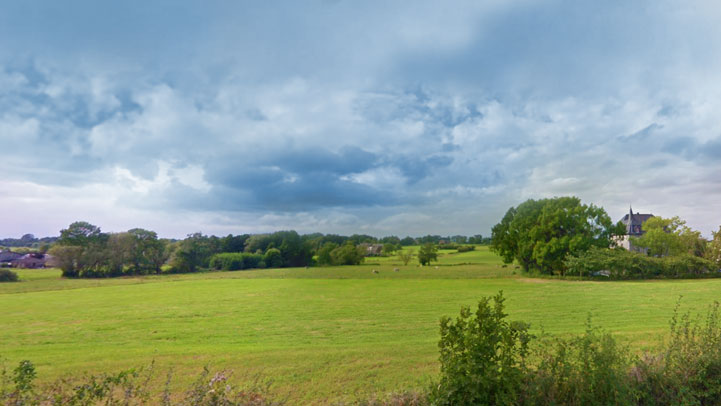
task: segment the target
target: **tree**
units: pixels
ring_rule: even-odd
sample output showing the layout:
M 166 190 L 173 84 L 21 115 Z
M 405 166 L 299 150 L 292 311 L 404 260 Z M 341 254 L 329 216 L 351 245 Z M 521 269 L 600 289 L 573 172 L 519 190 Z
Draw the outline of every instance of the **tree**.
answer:
M 208 266 L 210 257 L 215 253 L 211 249 L 210 239 L 198 231 L 197 233 L 189 234 L 187 238 L 181 242 L 174 253 L 171 264 L 175 272 L 179 272 L 183 273 L 194 272 L 199 268 L 203 268 Z
M 409 236 L 407 236 L 401 240 L 400 243 L 403 246 L 409 246 L 414 245 L 416 244 L 416 240 L 413 238 Z
M 347 243 L 340 247 L 334 249 L 330 254 L 333 265 L 357 265 L 363 262 L 365 258 L 364 255 L 364 249 L 359 246 L 355 246 L 352 242 L 348 241 Z
M 57 242 L 59 245 L 80 246 L 85 247 L 91 243 L 96 242 L 101 238 L 102 234 L 100 228 L 84 221 L 73 222 L 67 229 L 60 230 L 60 237 Z
M 87 222 L 81 221 L 72 223 L 67 229 L 61 230 L 61 234 L 54 247 L 58 247 L 50 252 L 55 255 L 63 271 L 63 276 L 69 277 L 88 276 L 93 277 L 102 276 L 106 274 L 111 263 L 108 248 L 109 235 L 101 232 L 100 228 Z
M 283 266 L 283 258 L 280 250 L 275 248 L 271 248 L 266 251 L 263 257 L 263 262 L 265 262 L 267 268 L 278 268 Z
M 422 245 L 418 253 L 418 260 L 421 265 L 429 265 L 433 261 L 437 261 L 437 247 L 433 243 L 429 242 Z
M 687 226 L 685 221 L 676 216 L 671 218 L 653 217 L 644 222 L 642 226 L 644 233 L 641 237 L 633 238 L 633 244 L 648 250 L 648 255 L 660 257 L 663 256 L 677 256 L 682 254 L 686 254 L 703 257 L 706 247 L 706 243 L 702 238 L 700 232 L 693 230 Z
M 338 248 L 338 244 L 331 242 L 327 242 L 318 250 L 318 261 L 317 259 L 319 265 L 332 265 L 333 261 L 331 256 L 331 252 L 337 248 Z
M 602 208 L 592 205 L 585 205 L 576 197 L 558 197 L 550 199 L 534 200 L 530 199 L 516 207 L 510 207 L 501 221 L 492 228 L 491 249 L 500 255 L 505 263 L 512 263 L 515 259 L 526 271 L 533 270 L 548 274 L 556 272 L 563 274 L 565 269 L 564 259 L 570 254 L 582 252 L 593 246 L 606 248 L 610 246 L 615 236 L 623 234 L 624 230 L 617 224 L 613 224 L 610 218 Z
M 415 255 L 415 252 L 412 250 L 404 250 L 402 249 L 398 251 L 398 255 L 399 259 L 403 262 L 404 265 L 408 265 L 408 264 L 412 259 Z
M 384 243 L 383 246 L 382 250 L 382 254 L 385 256 L 389 256 L 391 255 L 396 251 L 400 249 L 400 245 L 396 245 L 392 243 Z
M 713 240 L 709 243 L 705 253 L 705 257 L 716 265 L 717 269 L 721 269 L 721 225 L 718 231 L 713 233 Z

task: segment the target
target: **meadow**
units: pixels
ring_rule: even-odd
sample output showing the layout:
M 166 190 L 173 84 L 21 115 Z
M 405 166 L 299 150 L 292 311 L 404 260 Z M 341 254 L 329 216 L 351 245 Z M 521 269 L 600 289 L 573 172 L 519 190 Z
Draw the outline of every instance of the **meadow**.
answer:
M 21 282 L 0 284 L 0 355 L 9 367 L 26 358 L 36 364 L 40 381 L 50 381 L 59 377 L 155 364 L 161 370 L 172 368 L 176 377 L 191 379 L 206 365 L 214 369 L 233 369 L 236 380 L 273 379 L 272 390 L 288 396 L 292 404 L 322 404 L 395 390 L 425 387 L 437 372 L 439 318 L 456 315 L 462 306 L 474 306 L 480 298 L 503 290 L 511 320 L 530 321 L 533 331 L 564 335 L 583 332 L 589 314 L 594 325 L 602 327 L 639 353 L 662 340 L 677 301 L 682 295 L 682 310 L 700 313 L 721 296 L 721 280 L 581 281 L 530 278 L 511 266 L 503 267 L 498 257 L 483 247 L 465 254 L 443 251 L 434 267 L 403 266 L 396 258 L 370 258 L 360 266 L 279 269 L 85 280 L 62 279 L 58 270 L 19 270 Z

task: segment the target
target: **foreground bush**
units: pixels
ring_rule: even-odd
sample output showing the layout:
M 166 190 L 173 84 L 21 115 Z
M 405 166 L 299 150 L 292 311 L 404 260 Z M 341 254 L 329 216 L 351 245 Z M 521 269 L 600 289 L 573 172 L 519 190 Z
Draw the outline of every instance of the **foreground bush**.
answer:
M 519 398 L 526 370 L 525 359 L 528 353 L 528 344 L 531 337 L 528 333 L 528 325 L 524 323 L 509 323 L 504 312 L 504 300 L 500 292 L 494 299 L 491 305 L 491 298 L 484 298 L 479 302 L 477 310 L 473 314 L 468 307 L 462 309 L 459 317 L 454 321 L 446 317 L 441 320 L 441 338 L 439 343 L 441 370 L 440 382 L 431 392 L 432 403 L 438 405 L 450 405 L 515 404 L 515 400 Z
M 14 282 L 18 281 L 18 275 L 14 272 L 10 270 L 4 269 L 0 269 L 0 282 Z
M 149 384 L 154 376 L 152 366 L 144 370 L 131 369 L 114 374 L 89 375 L 77 380 L 63 379 L 44 387 L 35 387 L 36 372 L 33 363 L 24 360 L 12 371 L 0 370 L 0 406 L 77 406 L 116 405 L 132 406 L 141 405 L 184 406 L 268 406 L 283 405 L 284 401 L 271 398 L 268 394 L 268 384 L 257 384 L 244 388 L 232 386 L 228 372 L 220 372 L 213 374 L 206 368 L 188 389 L 175 394 L 169 389 L 173 373 L 168 373 L 164 390 L 160 393 Z
M 531 346 L 535 337 L 528 334 L 528 325 L 520 322 L 507 322 L 501 293 L 491 299 L 483 298 L 474 314 L 466 307 L 455 321 L 446 318 L 441 321 L 440 359 L 441 371 L 439 382 L 431 387 L 428 400 L 431 405 L 659 405 L 721 405 L 721 319 L 718 302 L 712 306 L 704 322 L 693 321 L 688 313 L 680 315 L 677 308 L 673 315 L 669 340 L 655 353 L 638 357 L 630 355 L 611 335 L 592 328 L 589 321 L 585 334 L 569 339 L 543 337 Z

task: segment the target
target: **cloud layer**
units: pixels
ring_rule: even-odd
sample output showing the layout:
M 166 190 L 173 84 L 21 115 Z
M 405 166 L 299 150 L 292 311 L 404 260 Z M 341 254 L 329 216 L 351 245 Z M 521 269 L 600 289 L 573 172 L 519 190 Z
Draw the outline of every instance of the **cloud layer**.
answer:
M 628 207 L 665 216 L 679 215 L 707 235 L 721 224 L 721 31 L 717 24 L 721 11 L 715 3 L 650 2 L 633 4 L 558 1 L 419 3 L 412 6 L 382 2 L 317 1 L 301 6 L 293 2 L 256 5 L 217 1 L 200 8 L 190 2 L 126 2 L 109 5 L 83 1 L 61 6 L 43 2 L 12 2 L 0 18 L 0 140 L 3 150 L 0 202 L 3 235 L 53 234 L 73 220 L 85 219 L 113 231 L 141 225 L 175 237 L 197 230 L 221 234 L 294 228 L 300 231 L 385 234 L 487 234 L 507 208 L 527 199 L 571 194 L 606 208 L 612 217 L 621 217 Z

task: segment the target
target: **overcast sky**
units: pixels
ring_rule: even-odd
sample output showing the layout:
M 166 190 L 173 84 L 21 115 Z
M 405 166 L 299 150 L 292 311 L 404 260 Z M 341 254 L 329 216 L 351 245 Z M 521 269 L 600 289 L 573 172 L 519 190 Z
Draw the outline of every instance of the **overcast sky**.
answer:
M 203 1 L 1 0 L 0 9 L 0 237 L 55 235 L 74 220 L 86 220 L 109 232 L 144 226 L 170 238 L 198 231 L 218 235 L 293 229 L 303 232 L 386 235 L 487 234 L 507 209 L 531 198 L 574 195 L 604 208 L 617 221 L 629 208 L 666 217 L 677 215 L 708 236 L 721 225 L 721 11 L 718 1 L 408 1 Z

